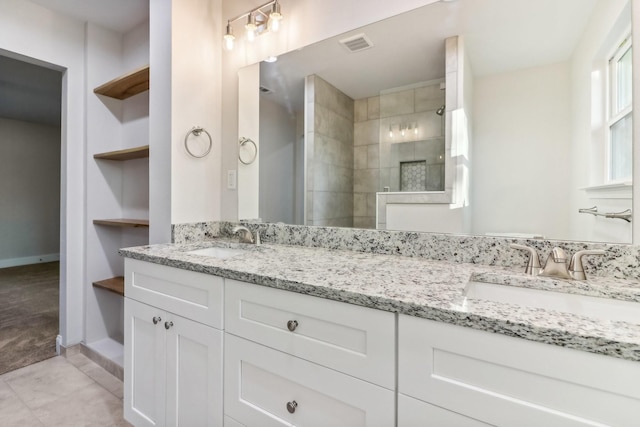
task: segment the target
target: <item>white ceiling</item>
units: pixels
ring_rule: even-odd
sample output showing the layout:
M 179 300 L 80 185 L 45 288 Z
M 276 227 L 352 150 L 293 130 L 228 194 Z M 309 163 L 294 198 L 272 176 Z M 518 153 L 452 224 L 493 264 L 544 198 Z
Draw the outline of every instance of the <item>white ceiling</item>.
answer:
M 281 56 L 277 62 L 261 64 L 261 84 L 274 91 L 272 98 L 292 110 L 298 109 L 302 101 L 303 81 L 306 75 L 317 74 L 354 99 L 359 99 L 376 95 L 382 90 L 445 77 L 444 40 L 449 36 L 462 35 L 474 74 L 480 76 L 569 60 L 598 0 L 458 0 L 454 2 L 437 2 L 338 36 Z M 364 32 L 373 42 L 374 47 L 357 53 L 349 53 L 337 42 L 341 39 Z
M 149 0 L 29 0 L 35 3 L 68 16 L 74 17 L 82 21 L 87 21 L 96 23 L 104 27 L 123 33 L 127 32 L 149 18 Z

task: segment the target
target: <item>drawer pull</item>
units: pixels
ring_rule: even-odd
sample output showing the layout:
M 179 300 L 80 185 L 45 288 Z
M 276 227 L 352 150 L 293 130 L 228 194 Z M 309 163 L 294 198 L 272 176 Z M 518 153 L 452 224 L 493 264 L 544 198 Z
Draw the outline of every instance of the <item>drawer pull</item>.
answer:
M 164 327 L 165 325 L 165 329 L 169 329 L 173 326 L 173 322 L 171 321 L 169 322 L 165 322 Z
M 159 323 L 162 319 L 160 318 L 162 317 L 156 316 L 152 319 L 154 325 Z
M 298 405 L 296 401 L 294 400 L 295 401 L 288 402 L 286 406 L 289 413 L 293 414 L 295 412 Z
M 292 332 L 295 331 L 298 325 L 298 322 L 295 320 L 290 320 L 287 322 L 287 326 L 288 330 Z

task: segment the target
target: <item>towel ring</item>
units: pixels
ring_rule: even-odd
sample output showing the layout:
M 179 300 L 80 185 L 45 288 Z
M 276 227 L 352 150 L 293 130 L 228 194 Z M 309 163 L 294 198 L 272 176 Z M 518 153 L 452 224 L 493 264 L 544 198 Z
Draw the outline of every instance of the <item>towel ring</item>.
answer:
M 249 165 L 255 161 L 258 153 L 258 149 L 257 145 L 253 140 L 249 138 L 241 137 L 239 141 L 239 145 L 240 147 L 244 147 L 247 143 L 248 142 L 252 144 L 254 148 L 254 152 L 253 156 L 250 160 L 246 161 L 242 159 L 242 157 L 239 150 L 238 156 L 239 160 L 239 161 L 245 165 Z
M 195 126 L 189 131 L 187 133 L 184 140 L 185 148 L 189 155 L 195 158 L 202 158 L 206 156 L 210 153 L 212 146 L 212 140 L 211 136 L 208 131 L 201 127 Z M 188 143 L 188 139 L 192 132 L 195 136 L 199 136 L 203 132 L 208 136 L 209 142 L 208 148 L 206 150 L 203 154 L 199 155 L 194 154 L 189 148 Z

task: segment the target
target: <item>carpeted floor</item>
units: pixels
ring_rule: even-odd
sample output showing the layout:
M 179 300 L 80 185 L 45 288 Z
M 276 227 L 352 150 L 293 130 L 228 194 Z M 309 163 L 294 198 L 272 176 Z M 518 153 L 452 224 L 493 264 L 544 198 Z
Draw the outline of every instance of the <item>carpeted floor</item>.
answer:
M 20 368 L 46 359 L 55 356 L 55 340 L 59 330 L 59 262 L 46 263 L 0 269 L 0 374 Z

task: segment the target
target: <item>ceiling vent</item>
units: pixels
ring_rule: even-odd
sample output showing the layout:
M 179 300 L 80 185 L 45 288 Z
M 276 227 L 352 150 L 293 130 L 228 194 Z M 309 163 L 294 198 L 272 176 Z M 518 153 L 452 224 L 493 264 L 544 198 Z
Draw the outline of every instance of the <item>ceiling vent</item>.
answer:
M 340 40 L 339 43 L 341 44 L 349 51 L 355 53 L 372 47 L 374 45 L 369 38 L 363 33 Z
M 272 94 L 273 92 L 272 90 L 266 87 L 262 86 L 259 87 L 260 93 L 268 94 Z

